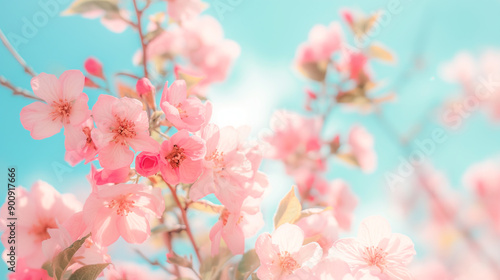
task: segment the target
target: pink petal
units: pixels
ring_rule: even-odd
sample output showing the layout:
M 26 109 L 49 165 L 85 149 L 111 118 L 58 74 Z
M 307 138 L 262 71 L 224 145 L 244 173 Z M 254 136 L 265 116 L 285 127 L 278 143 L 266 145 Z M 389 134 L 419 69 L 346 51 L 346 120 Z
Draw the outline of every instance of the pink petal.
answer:
M 303 266 L 313 267 L 315 265 L 321 260 L 323 255 L 323 251 L 321 247 L 318 243 L 314 242 L 302 246 L 300 249 L 297 254 L 295 260 Z
M 77 126 L 81 124 L 89 118 L 91 113 L 88 106 L 88 97 L 85 93 L 81 93 L 77 99 L 75 101 L 72 106 L 70 118 L 69 118 L 71 126 Z
M 129 243 L 143 243 L 150 235 L 150 229 L 149 224 L 145 218 L 140 216 L 133 212 L 130 212 L 126 217 L 118 219 L 117 223 L 118 229 L 123 239 Z
M 82 93 L 84 88 L 85 78 L 81 71 L 77 70 L 66 70 L 59 78 L 60 85 L 62 92 L 62 98 L 67 101 L 71 101 L 79 98 Z
M 159 149 L 159 143 L 152 138 L 151 138 L 147 132 L 146 132 L 138 134 L 135 138 L 127 140 L 128 144 L 137 152 L 141 151 L 154 153 L 158 153 Z
M 26 106 L 21 110 L 20 117 L 21 122 L 24 128 L 30 131 L 32 138 L 38 140 L 43 139 L 54 135 L 61 131 L 62 125 L 61 121 L 53 121 L 50 115 L 52 108 L 48 105 L 41 102 L 35 102 Z
M 176 106 L 184 101 L 187 97 L 186 82 L 183 80 L 177 80 L 172 83 L 172 85 L 168 88 L 166 100 L 171 104 L 174 106 Z
M 220 245 L 222 230 L 223 225 L 222 221 L 218 221 L 212 228 L 210 232 L 209 237 L 211 241 L 211 252 L 212 256 L 214 256 L 218 254 Z
M 193 161 L 189 159 L 185 159 L 180 165 L 179 167 L 180 181 L 184 183 L 192 183 L 196 181 L 201 174 L 203 167 L 203 163 L 201 160 L 195 161 Z
M 103 168 L 111 169 L 113 170 L 121 168 L 131 164 L 134 158 L 134 153 L 130 150 L 128 146 L 114 143 L 111 143 L 104 148 L 99 150 L 99 154 L 98 158 L 100 163 Z
M 378 216 L 372 216 L 363 220 L 358 231 L 358 238 L 363 241 L 372 246 L 377 246 L 382 239 L 391 237 L 391 228 L 389 222 L 385 218 Z
M 31 79 L 31 85 L 35 95 L 44 100 L 49 104 L 53 102 L 63 98 L 60 86 L 59 81 L 56 76 L 51 74 L 42 73 Z
M 226 226 L 222 230 L 222 237 L 233 255 L 242 254 L 244 253 L 245 241 L 245 236 L 241 228 L 236 225 L 236 221 L 229 220 Z M 240 218 L 238 217 L 230 217 L 233 219 Z
M 119 100 L 115 97 L 103 94 L 99 96 L 97 101 L 94 105 L 92 109 L 92 115 L 96 124 L 98 128 L 105 130 L 116 120 L 111 109 L 113 108 L 113 104 Z
M 285 223 L 276 229 L 272 235 L 272 243 L 278 245 L 280 252 L 288 252 L 291 254 L 299 251 L 302 246 L 304 239 L 304 233 L 300 227 L 291 224 Z

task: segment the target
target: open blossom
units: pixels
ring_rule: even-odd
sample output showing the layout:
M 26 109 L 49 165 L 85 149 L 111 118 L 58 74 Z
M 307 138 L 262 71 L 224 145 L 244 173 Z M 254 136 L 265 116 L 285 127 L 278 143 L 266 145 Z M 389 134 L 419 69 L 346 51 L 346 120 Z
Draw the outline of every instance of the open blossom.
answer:
M 338 233 L 339 229 L 338 224 L 334 216 L 332 211 L 326 211 L 306 217 L 299 220 L 295 224 L 298 226 L 304 231 L 304 236 L 306 240 L 311 241 L 317 242 L 322 248 L 324 253 L 326 254 L 335 241 L 338 239 Z
M 142 103 L 138 100 L 125 97 L 119 99 L 115 97 L 107 95 L 100 95 L 96 103 L 93 108 L 92 112 L 97 128 L 92 130 L 92 138 L 98 149 L 98 158 L 102 167 L 108 169 L 118 169 L 131 164 L 134 158 L 134 153 L 129 149 L 129 145 L 136 151 L 157 152 L 159 145 L 154 139 L 150 137 L 148 130 L 149 126 L 147 114 L 143 109 Z
M 177 80 L 168 88 L 168 81 L 165 85 L 162 95 L 160 105 L 165 115 L 166 119 L 174 125 L 178 130 L 185 129 L 192 132 L 200 130 L 203 126 L 207 124 L 210 119 L 212 111 L 212 106 L 210 102 L 203 104 L 199 98 L 193 96 L 187 97 L 186 81 L 182 80 Z
M 343 42 L 343 36 L 341 26 L 336 22 L 334 22 L 329 25 L 331 26 L 317 25 L 314 26 L 309 33 L 309 37 L 307 42 L 300 45 L 297 51 L 296 58 L 296 62 L 299 66 L 303 66 L 304 64 L 324 61 L 324 62 L 329 60 L 334 52 L 341 50 Z
M 37 102 L 28 105 L 21 110 L 20 117 L 21 122 L 24 128 L 30 131 L 33 138 L 38 140 L 52 136 L 60 131 L 62 127 L 74 126 L 78 126 L 90 117 L 90 111 L 87 104 L 88 98 L 86 94 L 82 92 L 84 87 L 85 79 L 84 75 L 79 70 L 67 70 L 58 78 L 54 75 L 43 73 L 39 74 L 31 80 L 31 85 L 35 95 L 47 103 Z
M 221 213 L 218 221 L 212 228 L 210 232 L 211 246 L 211 250 L 212 256 L 217 255 L 219 252 L 220 241 L 223 239 L 232 253 L 233 254 L 244 254 L 245 239 L 254 235 L 264 224 L 262 213 L 260 211 L 260 204 L 261 200 L 252 197 L 248 197 L 242 202 L 235 201 L 225 206 Z
M 169 17 L 174 21 L 183 22 L 187 20 L 191 20 L 197 16 L 204 10 L 209 6 L 200 0 L 167 0 L 168 4 L 167 12 Z
M 135 166 L 136 172 L 142 176 L 148 177 L 149 176 L 155 175 L 160 170 L 160 166 L 159 164 L 160 160 L 160 156 L 158 153 L 154 153 L 142 152 L 136 158 Z
M 16 216 L 23 218 L 16 221 L 16 238 L 23 242 L 16 242 L 16 257 L 24 259 L 28 267 L 39 268 L 46 260 L 42 250 L 42 242 L 50 237 L 48 230 L 58 227 L 58 223 L 63 223 L 73 214 L 81 210 L 81 203 L 71 194 L 60 194 L 51 186 L 45 182 L 41 181 L 37 181 L 32 187 L 30 192 L 21 187 L 16 188 Z M 7 206 L 6 202 L 1 209 L 1 218 L 0 220 L 1 230 L 8 229 L 9 221 L 5 219 L 8 217 Z M 9 248 L 8 238 L 10 230 L 7 230 L 2 235 L 1 239 L 5 248 Z
M 126 166 L 115 170 L 103 169 L 97 170 L 93 164 L 91 164 L 91 171 L 89 175 L 87 175 L 88 180 L 92 186 L 96 185 L 113 184 L 124 183 L 128 181 L 130 172 L 130 167 Z
M 307 118 L 296 113 L 287 111 L 276 111 L 271 118 L 271 128 L 273 134 L 265 137 L 264 139 L 270 146 L 269 153 L 265 154 L 271 158 L 283 160 L 287 168 L 288 174 L 293 174 L 302 169 L 311 171 L 320 170 L 324 170 L 325 164 L 319 155 L 322 143 L 320 136 L 322 121 L 320 117 Z
M 48 231 L 50 238 L 42 242 L 42 247 L 45 255 L 50 261 L 59 253 L 70 246 L 76 241 L 82 238 L 88 234 L 87 228 L 83 220 L 83 212 L 80 211 L 74 214 L 62 224 L 59 224 L 58 228 L 48 229 Z M 77 251 L 73 259 L 77 261 L 70 266 L 70 270 L 75 270 L 85 265 L 104 263 L 109 263 L 111 259 L 107 252 L 107 248 L 93 241 L 92 236 L 89 236 L 85 241 L 81 248 Z
M 290 224 L 283 224 L 274 231 L 272 235 L 265 233 L 259 236 L 256 242 L 255 249 L 260 261 L 261 265 L 257 271 L 257 275 L 261 280 L 280 279 L 294 279 L 293 274 L 300 274 L 302 270 L 306 270 L 316 265 L 321 259 L 323 254 L 320 246 L 315 242 L 302 246 L 304 239 L 304 233 L 298 226 Z
M 164 210 L 164 202 L 159 189 L 141 184 L 119 184 L 113 185 L 93 186 L 93 190 L 83 206 L 83 217 L 85 222 L 90 228 L 93 240 L 103 246 L 108 246 L 115 242 L 120 236 L 129 243 L 143 243 L 150 235 L 150 226 L 149 219 L 155 217 L 160 217 Z
M 64 132 L 65 136 L 65 142 L 66 152 L 65 159 L 70 165 L 74 166 L 83 160 L 85 160 L 85 164 L 95 159 L 95 157 L 97 154 L 97 148 L 91 136 L 91 132 L 94 127 L 93 118 L 89 118 L 79 126 L 70 126 L 66 128 Z
M 185 130 L 180 130 L 169 139 L 163 142 L 160 148 L 160 170 L 163 178 L 168 184 L 175 185 L 179 183 L 192 183 L 196 181 L 202 172 L 203 164 L 202 160 L 206 152 L 205 141 L 197 136 L 189 135 L 189 132 Z
M 373 136 L 364 128 L 360 126 L 354 126 L 351 130 L 349 134 L 348 142 L 351 148 L 351 151 L 357 163 L 362 170 L 366 172 L 373 172 L 376 167 L 377 159 L 376 154 L 374 150 L 374 143 Z
M 214 193 L 224 205 L 226 203 L 225 198 L 236 199 L 237 196 L 240 202 L 250 193 L 245 192 L 245 183 L 250 182 L 254 173 L 252 166 L 252 162 L 247 158 L 245 154 L 238 150 L 239 133 L 234 127 L 225 127 L 221 129 L 217 126 L 213 124 L 209 124 L 201 131 L 201 138 L 206 141 L 206 154 L 203 161 L 203 172 L 198 181 L 191 187 L 189 195 L 191 199 L 197 200 L 209 194 Z
M 383 217 L 373 216 L 362 221 L 357 238 L 344 238 L 336 241 L 330 251 L 330 256 L 339 258 L 347 262 L 354 273 L 363 270 L 386 275 L 388 279 L 401 280 L 408 280 L 412 278 L 407 266 L 411 261 L 415 252 L 413 243 L 407 236 L 395 233 L 391 233 L 391 229 L 389 223 Z

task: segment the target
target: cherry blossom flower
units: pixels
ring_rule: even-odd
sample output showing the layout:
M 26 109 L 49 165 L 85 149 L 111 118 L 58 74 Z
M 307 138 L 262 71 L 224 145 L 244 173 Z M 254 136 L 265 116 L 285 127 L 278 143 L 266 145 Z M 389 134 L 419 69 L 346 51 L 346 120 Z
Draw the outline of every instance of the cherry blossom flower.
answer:
M 87 104 L 88 98 L 86 94 L 82 92 L 84 87 L 85 79 L 84 75 L 79 70 L 67 70 L 58 78 L 54 75 L 43 73 L 39 74 L 31 80 L 31 85 L 35 95 L 47 103 L 37 102 L 28 105 L 21 110 L 20 117 L 21 122 L 24 128 L 30 131 L 33 138 L 38 140 L 52 136 L 60 131 L 62 127 L 74 126 L 78 126 L 90 117 L 90 111 Z
M 374 149 L 374 143 L 373 136 L 363 127 L 358 125 L 353 127 L 349 133 L 348 144 L 350 145 L 352 153 L 357 163 L 362 170 L 368 173 L 373 172 L 376 167 L 377 158 Z
M 115 242 L 120 236 L 129 243 L 143 243 L 150 235 L 150 228 L 149 219 L 155 217 L 160 217 L 164 210 L 164 202 L 159 189 L 141 184 L 118 184 L 114 185 L 94 186 L 92 192 L 86 201 L 83 208 L 83 216 L 85 224 L 89 226 L 94 241 L 105 247 Z
M 206 9 L 208 5 L 200 0 L 167 0 L 168 4 L 168 8 L 167 9 L 168 15 L 171 19 L 175 21 L 182 22 L 193 19 Z
M 42 248 L 46 257 L 51 260 L 60 252 L 70 246 L 76 241 L 82 238 L 88 234 L 87 228 L 83 220 L 83 212 L 77 212 L 56 228 L 47 230 L 50 238 L 42 242 Z M 89 236 L 85 241 L 81 248 L 78 250 L 73 258 L 76 262 L 70 266 L 69 270 L 75 270 L 85 265 L 105 263 L 109 263 L 111 259 L 107 252 L 107 248 L 101 246 L 93 241 L 92 236 Z
M 148 78 L 142 78 L 138 80 L 136 84 L 136 90 L 138 94 L 140 97 L 154 95 L 156 91 L 155 87 L 154 86 Z
M 298 220 L 295 224 L 301 228 L 304 232 L 304 236 L 307 242 L 313 241 L 318 243 L 322 248 L 325 255 L 333 244 L 338 238 L 338 231 L 339 229 L 338 224 L 334 216 L 332 211 L 325 211 L 320 213 L 311 215 L 302 219 Z
M 99 162 L 103 168 L 110 169 L 118 169 L 131 164 L 134 158 L 134 153 L 129 149 L 129 145 L 136 151 L 157 152 L 160 144 L 150 137 L 148 131 L 149 127 L 148 118 L 141 102 L 135 99 L 124 97 L 120 99 L 107 95 L 100 95 L 92 111 L 95 122 L 97 126 L 92 132 L 92 138 L 98 149 L 98 156 Z
M 315 266 L 321 259 L 322 255 L 321 247 L 315 242 L 302 246 L 304 239 L 304 233 L 298 226 L 290 224 L 283 224 L 274 231 L 272 235 L 265 233 L 259 236 L 256 242 L 255 249 L 260 261 L 261 265 L 257 271 L 257 275 L 261 280 L 278 279 L 293 279 L 294 274 L 300 274 L 302 270 Z
M 363 270 L 379 272 L 389 277 L 389 279 L 396 279 L 400 280 L 412 278 L 407 266 L 411 261 L 415 252 L 413 243 L 407 236 L 391 232 L 390 224 L 384 218 L 377 216 L 372 216 L 362 221 L 357 238 L 343 238 L 336 241 L 330 251 L 330 256 L 339 258 L 347 262 L 354 273 Z
M 220 240 L 223 239 L 232 253 L 235 255 L 244 253 L 245 239 L 254 235 L 264 224 L 262 213 L 260 211 L 259 207 L 261 200 L 250 197 L 247 197 L 243 202 L 233 201 L 233 203 L 226 205 L 221 214 L 217 223 L 212 228 L 210 232 L 211 246 L 211 250 L 212 256 L 218 255 L 219 251 Z
M 320 151 L 322 142 L 320 138 L 320 134 L 322 125 L 322 120 L 318 117 L 307 118 L 296 113 L 287 111 L 276 111 L 271 118 L 271 125 L 272 135 L 268 135 L 263 137 L 266 142 L 270 145 L 270 149 L 265 154 L 270 158 L 283 160 L 287 168 L 288 174 L 293 174 L 302 169 L 310 171 L 324 170 L 325 164 L 320 156 Z
M 192 185 L 189 193 L 190 199 L 197 200 L 209 194 L 214 193 L 224 205 L 226 204 L 225 197 L 233 199 L 238 196 L 238 201 L 242 202 L 244 197 L 249 194 L 245 190 L 245 184 L 250 181 L 254 175 L 252 164 L 243 152 L 238 151 L 238 143 L 239 139 L 238 130 L 232 127 L 225 127 L 221 129 L 217 126 L 213 124 L 208 124 L 201 132 L 201 138 L 206 141 L 206 153 L 203 163 L 203 172 L 198 181 Z
M 136 158 L 135 166 L 136 172 L 142 176 L 148 177 L 154 175 L 160 171 L 160 166 L 159 164 L 160 160 L 160 156 L 158 153 L 154 153 L 142 152 Z
M 160 148 L 160 170 L 163 178 L 168 184 L 175 185 L 181 182 L 184 183 L 192 183 L 196 181 L 202 172 L 203 164 L 202 160 L 206 152 L 205 141 L 197 136 L 191 135 L 185 130 L 181 130 L 175 134 L 169 139 L 163 142 Z
M 95 159 L 95 157 L 97 154 L 97 148 L 92 138 L 91 133 L 94 127 L 93 119 L 89 118 L 79 126 L 76 127 L 72 126 L 67 127 L 64 132 L 65 136 L 66 155 L 65 159 L 70 165 L 74 166 L 83 160 L 85 160 L 85 164 Z
M 187 97 L 186 82 L 183 80 L 177 80 L 168 88 L 168 82 L 165 84 L 161 99 L 160 105 L 165 115 L 166 119 L 174 125 L 178 130 L 185 129 L 192 132 L 200 130 L 203 126 L 207 124 L 210 119 L 212 111 L 212 106 L 210 102 L 202 104 L 201 100 L 196 97 Z
M 46 259 L 42 250 L 42 242 L 50 237 L 48 230 L 58 227 L 58 223 L 63 223 L 75 213 L 81 210 L 81 203 L 71 194 L 60 194 L 51 186 L 45 182 L 41 181 L 37 181 L 29 191 L 21 187 L 16 188 L 16 216 L 23 218 L 16 221 L 16 238 L 23 241 L 16 243 L 16 256 L 23 259 L 27 266 L 34 268 L 40 268 Z M 6 231 L 9 221 L 5 219 L 8 217 L 7 206 L 6 202 L 0 210 L 2 214 L 0 220 L 1 230 L 4 230 L 1 239 L 5 248 L 9 248 L 8 239 L 10 231 Z
M 309 33 L 309 37 L 307 42 L 300 45 L 297 51 L 296 60 L 297 65 L 303 67 L 304 64 L 324 61 L 325 62 L 329 60 L 334 52 L 341 50 L 343 42 L 343 36 L 340 24 L 336 22 L 332 22 L 329 26 L 319 25 L 314 26 Z

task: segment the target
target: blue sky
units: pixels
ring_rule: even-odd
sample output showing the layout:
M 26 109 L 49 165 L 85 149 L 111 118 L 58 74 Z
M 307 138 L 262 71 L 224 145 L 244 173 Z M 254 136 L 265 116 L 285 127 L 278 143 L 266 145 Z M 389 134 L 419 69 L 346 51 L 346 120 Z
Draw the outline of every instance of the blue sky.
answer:
M 208 97 L 214 102 L 214 121 L 221 125 L 252 125 L 254 136 L 267 127 L 270 115 L 277 109 L 287 109 L 302 112 L 303 90 L 309 84 L 291 67 L 297 46 L 307 39 L 308 32 L 316 24 L 328 24 L 339 19 L 339 9 L 345 7 L 354 8 L 368 13 L 387 8 L 391 1 L 303 0 L 288 1 L 243 0 L 221 16 L 214 7 L 217 1 L 208 1 L 212 6 L 204 13 L 212 15 L 220 20 L 227 37 L 241 45 L 241 54 L 226 82 L 212 87 Z M 401 135 L 419 123 L 425 125 L 418 138 L 427 139 L 437 124 L 432 108 L 436 108 L 456 91 L 455 87 L 440 80 L 439 69 L 442 62 L 450 60 L 459 51 L 466 50 L 476 55 L 487 49 L 494 49 L 500 46 L 499 18 L 500 2 L 492 0 L 435 1 L 425 0 L 400 0 L 401 12 L 393 16 L 373 39 L 381 42 L 396 53 L 397 64 L 372 64 L 376 79 L 382 81 L 386 89 L 395 89 L 398 99 L 383 106 L 384 114 Z M 121 34 L 112 33 L 103 27 L 98 20 L 89 20 L 78 17 L 64 17 L 48 15 L 46 20 L 32 36 L 17 46 L 18 51 L 37 72 L 59 74 L 68 69 L 83 69 L 83 60 L 92 55 L 102 60 L 107 74 L 129 68 L 139 75 L 141 68 L 132 65 L 131 56 L 140 47 L 137 35 L 130 29 Z M 80 165 L 71 169 L 64 161 L 63 133 L 47 139 L 36 141 L 31 138 L 19 121 L 19 112 L 30 100 L 13 96 L 4 88 L 0 88 L 2 129 L 0 151 L 0 178 L 5 183 L 7 166 L 17 166 L 18 184 L 28 187 L 38 179 L 49 182 L 61 192 L 74 192 L 83 202 L 90 189 L 84 177 L 89 172 L 89 166 Z M 401 154 L 397 144 L 387 135 L 373 116 L 338 110 L 330 119 L 327 130 L 346 133 L 352 124 L 361 123 L 374 135 L 379 161 L 376 173 L 368 175 L 333 161 L 327 178 L 344 178 L 362 200 L 356 212 L 355 226 L 364 217 L 370 214 L 381 214 L 387 216 L 398 230 L 411 232 L 411 228 L 391 205 L 386 202 L 389 196 L 384 175 L 398 166 Z M 447 132 L 448 140 L 437 147 L 431 158 L 432 164 L 447 175 L 455 188 L 462 189 L 461 176 L 470 164 L 498 154 L 500 130 L 480 112 L 467 119 L 466 124 L 457 131 Z M 0 28 L 11 38 L 23 35 L 23 26 L 44 11 L 44 4 L 49 0 L 4 1 L 0 10 Z M 289 190 L 292 180 L 284 175 L 284 170 L 280 163 L 266 161 L 262 169 L 270 176 L 271 186 L 263 208 L 268 223 L 264 230 L 272 230 L 272 215 L 276 207 L 273 203 Z M 0 74 L 19 86 L 29 89 L 29 78 L 4 48 L 0 45 Z M 95 102 L 100 91 L 88 90 L 91 105 Z M 415 70 L 413 66 L 416 58 L 423 63 L 421 69 Z M 70 1 L 60 0 L 58 5 L 61 12 Z M 4 200 L 6 192 L 0 192 L 0 200 Z

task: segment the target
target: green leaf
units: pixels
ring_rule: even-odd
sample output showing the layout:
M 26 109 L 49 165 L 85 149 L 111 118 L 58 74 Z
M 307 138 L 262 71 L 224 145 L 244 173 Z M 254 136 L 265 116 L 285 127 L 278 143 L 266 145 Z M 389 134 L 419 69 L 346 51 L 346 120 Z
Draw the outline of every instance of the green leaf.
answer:
M 293 223 L 300 217 L 302 208 L 301 204 L 299 200 L 295 195 L 294 187 L 292 187 L 289 193 L 280 201 L 278 209 L 274 217 L 274 225 L 276 229 L 281 225 L 285 223 Z
M 299 70 L 301 74 L 302 74 L 306 77 L 315 81 L 321 82 L 325 79 L 327 71 L 328 63 L 328 61 L 322 61 L 318 62 L 312 62 L 304 63 L 299 66 Z
M 52 262 L 53 270 L 53 276 L 56 280 L 60 280 L 64 274 L 67 268 L 71 265 L 71 261 L 76 252 L 81 248 L 85 241 L 90 235 L 90 234 L 76 241 L 71 245 L 67 248 L 62 251 L 56 256 L 54 258 Z
M 219 254 L 213 257 L 208 257 L 204 258 L 202 264 L 200 268 L 200 275 L 203 280 L 211 280 L 220 279 L 221 268 L 232 256 L 229 250 L 225 247 L 221 247 Z
M 70 276 L 68 280 L 95 280 L 101 273 L 109 264 L 110 263 L 101 263 L 103 264 L 99 264 L 87 265 L 82 267 L 78 269 Z
M 297 221 L 303 218 L 309 217 L 309 216 L 321 213 L 325 211 L 333 209 L 331 207 L 327 207 L 325 208 L 312 208 L 306 209 L 301 211 L 300 216 L 297 220 Z
M 116 17 L 119 13 L 118 0 L 75 0 L 70 6 L 70 7 L 63 12 L 62 15 L 85 14 L 85 13 L 92 12 L 98 10 L 105 12 L 105 17 L 112 18 Z
M 249 277 L 252 272 L 260 266 L 260 261 L 257 254 L 256 253 L 255 248 L 251 250 L 247 251 L 243 256 L 241 260 L 238 265 L 238 274 L 237 279 L 241 280 L 245 280 Z
M 184 257 L 182 257 L 178 255 L 174 252 L 169 252 L 171 253 L 167 254 L 167 260 L 169 263 L 177 265 L 183 267 L 190 268 L 194 267 L 192 265 L 192 261 L 191 261 Z
M 46 270 L 49 276 L 52 277 L 53 277 L 53 266 L 51 262 L 49 261 L 45 262 L 42 266 L 42 269 Z
M 217 214 L 221 213 L 224 208 L 224 206 L 214 204 L 208 201 L 203 200 L 199 200 L 189 204 L 189 208 L 208 213 L 213 214 Z

